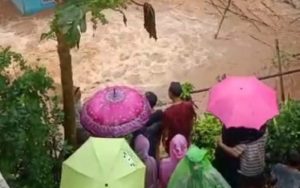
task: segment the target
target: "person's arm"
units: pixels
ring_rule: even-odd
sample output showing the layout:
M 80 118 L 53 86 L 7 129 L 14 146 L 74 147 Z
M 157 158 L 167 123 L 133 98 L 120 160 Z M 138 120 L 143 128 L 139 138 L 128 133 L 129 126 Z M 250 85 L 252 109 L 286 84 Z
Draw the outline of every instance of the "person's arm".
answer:
M 218 142 L 218 144 L 220 147 L 221 148 L 227 153 L 232 156 L 238 158 L 241 156 L 244 151 L 246 146 L 242 144 L 240 145 L 238 145 L 234 147 L 230 147 L 223 143 L 222 139 L 220 138 Z
M 162 143 L 165 148 L 166 146 L 166 142 L 168 134 L 168 130 L 169 124 L 168 126 L 169 120 L 167 115 L 166 114 L 166 110 L 163 115 L 162 126 Z
M 163 116 L 163 112 L 160 110 L 155 111 L 153 114 L 152 113 L 149 119 L 145 125 L 145 127 L 148 127 L 157 122 L 161 121 Z

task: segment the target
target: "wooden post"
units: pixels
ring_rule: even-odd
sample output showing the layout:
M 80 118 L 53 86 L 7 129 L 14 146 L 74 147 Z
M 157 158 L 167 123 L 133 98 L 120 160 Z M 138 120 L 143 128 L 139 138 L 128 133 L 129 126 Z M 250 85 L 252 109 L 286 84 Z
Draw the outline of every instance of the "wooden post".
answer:
M 279 40 L 277 39 L 275 39 L 276 52 L 278 61 L 279 77 L 280 84 L 281 100 L 284 101 L 285 101 L 285 97 L 284 84 L 282 72 L 282 65 L 280 51 L 279 44 Z

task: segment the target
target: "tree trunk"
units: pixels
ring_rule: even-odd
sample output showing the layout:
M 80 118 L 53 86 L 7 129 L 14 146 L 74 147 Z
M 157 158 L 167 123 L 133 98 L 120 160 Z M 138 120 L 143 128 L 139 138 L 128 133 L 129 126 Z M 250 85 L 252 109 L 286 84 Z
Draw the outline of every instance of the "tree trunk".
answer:
M 61 76 L 61 80 L 63 99 L 64 121 L 63 123 L 64 127 L 65 138 L 68 143 L 75 147 L 76 147 L 76 131 L 75 110 L 74 102 L 73 87 L 73 82 L 72 63 L 70 51 L 70 48 L 66 42 L 64 38 L 64 36 L 57 32 L 56 34 L 58 43 L 57 50 L 59 56 L 60 66 Z

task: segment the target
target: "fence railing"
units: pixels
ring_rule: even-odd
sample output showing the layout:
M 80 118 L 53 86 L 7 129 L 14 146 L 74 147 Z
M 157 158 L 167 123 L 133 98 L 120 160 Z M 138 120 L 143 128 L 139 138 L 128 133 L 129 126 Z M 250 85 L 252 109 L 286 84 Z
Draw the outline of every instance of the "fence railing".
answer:
M 269 79 L 283 76 L 292 74 L 296 73 L 300 73 L 300 69 L 294 69 L 296 70 L 292 70 L 280 73 L 270 75 L 266 76 L 258 77 L 259 80 L 265 80 Z M 192 94 L 195 94 L 209 91 L 210 87 L 209 88 L 205 88 L 192 91 Z

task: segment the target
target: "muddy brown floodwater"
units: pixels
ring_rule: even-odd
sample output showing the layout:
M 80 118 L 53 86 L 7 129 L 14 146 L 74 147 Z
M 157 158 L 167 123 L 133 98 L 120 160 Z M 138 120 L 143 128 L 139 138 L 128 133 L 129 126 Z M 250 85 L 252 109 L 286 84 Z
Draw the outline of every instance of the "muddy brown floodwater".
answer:
M 300 68 L 299 59 L 293 58 L 288 54 L 300 54 L 300 20 L 292 21 L 300 15 L 300 10 L 282 2 L 265 0 L 263 6 L 262 1 L 234 1 L 235 8 L 238 7 L 246 16 L 260 21 L 250 22 L 231 13 L 227 15 L 218 39 L 213 39 L 221 16 L 207 1 L 175 0 L 168 0 L 162 1 L 154 0 L 150 2 L 155 6 L 157 22 L 158 40 L 149 39 L 143 27 L 143 14 L 141 8 L 131 5 L 126 12 L 128 23 L 127 27 L 123 25 L 121 16 L 117 13 L 110 11 L 104 11 L 110 23 L 103 26 L 99 26 L 97 30 L 93 31 L 90 24 L 86 33 L 82 35 L 80 49 L 72 50 L 74 80 L 75 84 L 81 87 L 83 91 L 83 98 L 86 98 L 98 89 L 111 84 L 127 84 L 134 85 L 144 90 L 154 90 L 163 102 L 167 101 L 167 88 L 170 81 L 190 82 L 198 88 L 204 88 L 215 84 L 217 76 L 225 73 L 233 75 L 254 75 L 262 76 L 277 73 L 277 69 L 274 65 L 275 51 L 274 42 L 275 38 L 279 39 L 281 48 L 285 63 L 284 70 Z M 53 11 L 46 11 L 37 15 L 22 18 L 8 0 L 0 0 L 0 46 L 11 46 L 14 50 L 22 53 L 31 63 L 46 66 L 49 72 L 56 82 L 60 82 L 58 58 L 56 51 L 56 41 L 39 41 L 40 35 L 48 29 L 48 24 L 53 15 Z M 300 98 L 300 73 L 284 77 L 286 93 L 295 98 Z M 205 110 L 207 92 L 193 96 L 201 109 Z M 277 78 L 265 81 L 277 89 L 278 83 Z

